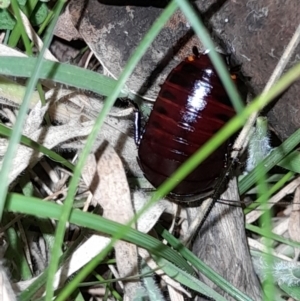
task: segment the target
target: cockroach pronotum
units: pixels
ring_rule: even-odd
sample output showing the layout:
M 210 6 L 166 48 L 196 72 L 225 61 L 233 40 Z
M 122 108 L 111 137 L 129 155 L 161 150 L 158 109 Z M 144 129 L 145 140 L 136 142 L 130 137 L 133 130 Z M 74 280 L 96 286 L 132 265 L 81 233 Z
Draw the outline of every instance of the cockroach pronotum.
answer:
M 196 49 L 193 56 L 188 57 L 173 69 L 162 86 L 149 118 L 141 134 L 136 130 L 136 141 L 138 145 L 138 160 L 141 168 L 147 180 L 156 188 L 172 175 L 178 168 L 184 162 L 216 133 L 230 119 L 235 115 L 234 109 L 219 77 L 208 55 L 199 53 Z M 222 145 L 171 191 L 170 196 L 182 201 L 198 200 L 213 193 L 218 178 L 224 169 L 225 160 L 228 150 L 228 142 Z M 235 79 L 235 74 L 231 77 Z

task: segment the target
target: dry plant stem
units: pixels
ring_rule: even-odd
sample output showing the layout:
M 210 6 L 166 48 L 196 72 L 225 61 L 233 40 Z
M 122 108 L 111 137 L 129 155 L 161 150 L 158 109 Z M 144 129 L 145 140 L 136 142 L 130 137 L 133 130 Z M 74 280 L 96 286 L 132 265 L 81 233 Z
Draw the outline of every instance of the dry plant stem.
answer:
M 87 212 L 88 208 L 90 205 L 93 198 L 92 192 L 91 194 L 90 192 L 86 201 L 82 210 L 82 211 Z
M 56 182 L 55 189 L 55 191 L 61 191 L 66 184 L 67 180 L 73 175 L 71 173 L 64 169 L 60 169 L 62 175 L 58 182 Z M 78 153 L 76 153 L 71 162 L 73 165 L 74 163 L 78 157 Z
M 84 66 L 84 69 L 87 69 L 89 63 L 91 59 L 94 54 L 91 50 L 91 52 L 89 54 Z
M 175 227 L 176 218 L 178 213 L 179 208 L 178 204 L 175 204 L 174 202 L 173 206 L 174 212 L 172 216 L 173 216 L 171 226 L 170 226 L 168 231 L 171 233 L 172 233 Z M 165 244 L 168 242 L 165 240 L 163 240 L 163 243 Z
M 67 191 L 67 188 L 64 188 L 64 189 L 57 191 L 43 199 L 44 200 L 51 200 L 55 201 L 59 195 L 64 194 L 62 195 L 66 195 Z
M 32 27 L 28 19 L 24 13 L 20 10 L 20 12 L 23 24 L 25 28 L 26 32 L 28 36 L 38 49 L 41 50 L 43 46 L 43 42 L 42 41 L 36 33 Z M 48 49 L 45 51 L 45 55 L 44 58 L 53 61 L 58 61 L 52 54 Z
M 98 296 L 104 297 L 106 293 L 106 287 L 94 287 L 96 288 L 91 287 L 86 290 L 87 293 L 93 296 L 93 298 L 97 298 L 97 296 L 100 297 Z M 99 298 L 100 299 L 91 299 L 94 300 L 104 300 Z
M 34 181 L 38 183 L 41 187 L 48 195 L 52 195 L 53 193 L 49 187 L 41 180 L 35 172 L 31 169 L 32 170 L 29 170 L 30 175 Z
M 295 49 L 299 43 L 300 39 L 300 25 L 299 25 L 289 43 L 280 59 L 271 76 L 262 93 L 263 94 L 267 93 L 270 89 L 281 76 Z M 249 118 L 238 137 L 235 142 L 233 146 L 233 150 L 231 156 L 233 160 L 237 159 L 239 154 L 239 150 L 246 148 L 245 143 L 254 124 L 258 116 L 258 112 L 252 114 Z
M 33 266 L 30 254 L 30 250 L 27 239 L 23 226 L 20 220 L 18 220 L 17 223 L 21 239 L 22 242 L 25 255 L 28 265 L 30 268 L 32 275 L 33 273 Z
M 59 177 L 57 173 L 53 168 L 54 167 L 51 167 L 47 161 L 43 159 L 41 159 L 40 164 L 43 168 L 46 173 L 49 177 L 52 183 L 53 181 L 54 185 L 56 183 L 59 181 Z
M 124 109 L 119 112 L 113 113 L 109 113 L 109 116 L 114 117 L 123 117 L 132 116 L 132 115 L 134 112 L 134 108 L 126 108 L 128 109 Z
M 264 212 L 267 209 L 271 208 L 275 204 L 281 200 L 282 198 L 291 193 L 300 185 L 300 176 L 286 186 L 270 199 L 268 200 L 268 204 L 266 209 L 266 205 L 262 206 L 259 206 L 257 209 L 259 210 L 255 210 L 247 214 L 246 218 L 246 222 L 250 224 L 257 220 Z
M 288 225 L 289 219 L 287 218 L 283 218 L 281 222 L 277 223 L 279 224 L 275 226 L 272 230 L 273 233 L 281 236 L 288 230 Z M 263 240 L 263 238 L 259 239 L 262 240 Z
M 84 206 L 82 210 L 83 212 L 87 212 L 88 209 L 92 201 L 93 197 L 92 193 L 90 191 L 88 194 L 88 197 L 85 202 Z M 76 237 L 78 237 L 80 233 L 80 228 L 76 228 L 72 236 L 72 240 L 70 241 L 75 241 Z
M 117 270 L 114 265 L 110 264 L 109 263 L 108 267 L 111 271 L 115 279 L 119 279 L 121 278 Z M 122 281 L 120 280 L 117 281 L 117 282 L 122 290 L 124 289 L 124 285 Z
M 185 300 L 182 294 L 172 287 L 170 286 L 168 286 L 168 291 L 170 299 L 171 300 L 179 301 L 183 301 Z
M 2 32 L 0 35 L 0 45 L 4 40 L 5 36 L 5 32 Z
M 21 214 L 19 215 L 17 215 L 14 219 L 10 221 L 5 225 L 1 227 L 0 234 L 4 233 L 6 231 L 22 218 L 24 216 Z
M 248 238 L 248 243 L 251 248 L 257 250 L 264 252 L 268 252 L 270 254 L 287 261 L 291 261 L 291 258 L 288 257 L 284 255 L 278 253 L 273 250 L 271 250 L 271 253 L 267 250 L 265 245 L 251 238 Z

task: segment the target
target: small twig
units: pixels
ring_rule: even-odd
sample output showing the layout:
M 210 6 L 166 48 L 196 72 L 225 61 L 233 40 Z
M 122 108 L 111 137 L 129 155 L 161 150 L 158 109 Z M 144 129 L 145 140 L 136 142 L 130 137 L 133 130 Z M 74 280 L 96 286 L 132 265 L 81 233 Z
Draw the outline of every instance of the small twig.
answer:
M 23 218 L 24 215 L 22 214 L 20 214 L 16 216 L 6 224 L 2 227 L 1 226 L 0 233 L 0 234 L 4 233 L 6 231 L 22 218 Z
M 89 54 L 84 66 L 84 69 L 87 69 L 88 68 L 88 64 L 89 64 L 91 59 L 94 54 L 91 50 L 91 52 Z
M 293 193 L 296 188 L 300 185 L 300 177 L 297 178 L 282 189 L 275 195 L 270 199 L 268 201 L 268 208 L 270 208 L 280 201 L 283 197 L 291 193 Z M 246 218 L 246 222 L 250 224 L 257 220 L 265 211 L 266 209 L 265 204 L 263 207 L 259 207 L 255 210 L 247 214 Z
M 248 244 L 252 250 L 253 249 L 258 250 L 262 252 L 266 252 L 266 246 L 251 238 L 248 238 Z M 287 261 L 291 261 L 291 258 L 288 257 L 272 250 L 271 255 L 272 253 L 272 255 Z
M 18 228 L 20 235 L 23 246 L 23 248 L 28 265 L 33 275 L 33 265 L 30 254 L 30 250 L 27 238 L 22 224 L 20 220 L 17 221 Z

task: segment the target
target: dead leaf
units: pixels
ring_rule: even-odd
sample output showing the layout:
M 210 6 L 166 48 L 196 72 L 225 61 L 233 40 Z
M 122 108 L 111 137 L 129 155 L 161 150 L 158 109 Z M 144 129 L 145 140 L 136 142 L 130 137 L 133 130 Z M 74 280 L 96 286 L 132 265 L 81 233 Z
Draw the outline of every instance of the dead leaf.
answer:
M 166 200 L 161 200 L 161 201 L 155 204 L 140 217 L 137 223 L 137 227 L 139 231 L 146 233 L 148 233 L 153 227 L 157 222 L 161 215 L 169 206 L 168 201 Z M 134 207 L 136 212 L 143 208 L 143 207 L 149 199 L 149 195 L 140 190 L 133 192 L 133 201 Z
M 79 39 L 81 39 L 81 36 L 71 21 L 70 17 L 70 13 L 68 7 L 67 7 L 64 12 L 60 15 L 55 27 L 54 31 L 54 35 L 68 41 Z
M 92 129 L 93 123 L 89 122 L 76 125 L 70 124 L 59 126 L 50 126 L 46 132 L 44 128 L 41 128 L 28 135 L 28 137 L 37 142 L 42 144 L 46 147 L 50 149 L 62 143 L 67 140 L 76 138 L 82 136 L 87 136 Z M 9 182 L 10 184 L 27 166 L 35 164 L 42 155 L 34 150 L 25 146 L 19 144 L 17 151 L 9 176 Z M 8 143 L 7 139 L 0 139 L 0 156 L 4 156 L 7 148 Z M 0 165 L 1 167 L 2 161 Z
M 99 177 L 99 184 L 95 191 L 95 195 L 97 195 L 97 200 L 104 210 L 104 217 L 124 224 L 128 223 L 133 217 L 134 213 L 131 201 L 131 197 L 126 175 L 121 161 L 117 154 L 112 147 L 108 146 L 102 153 L 97 165 L 97 169 Z M 115 246 L 116 260 L 119 273 L 121 278 L 136 276 L 138 273 L 138 253 L 136 245 L 121 241 L 118 241 Z M 141 285 L 138 281 L 132 281 L 128 282 L 124 281 L 124 300 L 133 300 L 136 292 Z

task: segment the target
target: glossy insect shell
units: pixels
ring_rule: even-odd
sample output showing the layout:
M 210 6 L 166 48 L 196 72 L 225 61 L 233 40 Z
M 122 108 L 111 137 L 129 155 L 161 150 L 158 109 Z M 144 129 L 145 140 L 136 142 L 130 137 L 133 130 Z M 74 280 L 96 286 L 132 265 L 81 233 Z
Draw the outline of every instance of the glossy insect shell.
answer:
M 184 162 L 216 133 L 230 119 L 234 116 L 235 112 L 224 88 L 207 54 L 188 57 L 173 69 L 162 86 L 149 118 L 145 126 L 140 142 L 138 152 L 140 166 L 146 178 L 154 187 L 158 187 L 176 171 L 180 165 Z M 225 156 L 228 150 L 228 143 L 224 143 L 179 184 L 173 190 L 170 194 L 181 200 L 200 199 L 212 193 L 218 177 L 224 169 Z

